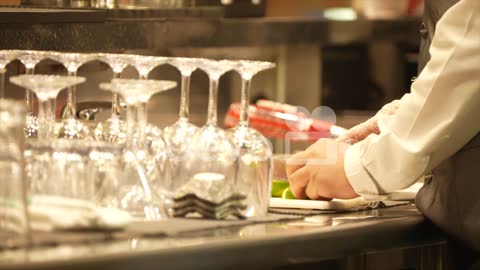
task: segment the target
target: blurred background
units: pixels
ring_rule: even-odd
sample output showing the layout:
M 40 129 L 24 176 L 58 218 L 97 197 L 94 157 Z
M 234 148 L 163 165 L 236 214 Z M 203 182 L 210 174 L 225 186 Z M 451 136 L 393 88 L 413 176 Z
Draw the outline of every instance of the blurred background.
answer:
M 193 29 L 179 28 L 166 33 L 159 33 L 153 39 L 183 41 L 135 49 L 111 48 L 112 52 L 132 53 L 156 55 L 261 60 L 276 62 L 278 68 L 262 72 L 253 78 L 251 101 L 262 98 L 304 107 L 311 111 L 319 106 L 329 106 L 335 111 L 337 125 L 348 128 L 368 118 L 384 104 L 408 92 L 411 82 L 417 71 L 417 56 L 420 39 L 419 31 L 423 4 L 421 0 L 200 0 L 96 0 L 88 1 L 66 0 L 0 0 L 1 5 L 20 7 L 27 10 L 38 8 L 55 9 L 75 8 L 89 10 L 107 10 L 106 24 L 117 21 L 125 21 L 120 16 L 126 16 L 131 20 L 141 23 L 144 19 L 139 10 L 159 11 L 158 19 L 168 12 L 169 16 L 166 20 L 172 24 L 172 30 L 178 20 L 186 20 Z M 98 90 L 98 84 L 111 79 L 111 72 L 105 64 L 94 62 L 81 66 L 78 75 L 87 77 L 88 81 L 77 90 L 78 102 L 97 101 L 110 101 L 109 94 Z M 161 127 L 171 124 L 176 120 L 179 106 L 179 88 L 153 97 L 149 105 L 149 121 Z M 206 74 L 198 70 L 193 73 L 191 89 L 191 117 L 194 124 L 203 125 L 206 118 L 208 83 Z M 240 77 L 235 72 L 230 72 L 221 78 L 219 100 L 219 122 L 223 122 L 223 118 L 230 104 L 240 100 Z M 181 75 L 171 66 L 162 66 L 152 71 L 149 78 L 179 80 Z M 36 73 L 65 74 L 63 67 L 56 62 L 45 60 L 37 67 Z M 7 96 L 23 99 L 23 90 L 7 83 Z M 23 66 L 17 61 L 9 65 L 7 77 L 23 72 Z M 55 49 L 55 44 L 38 45 L 31 43 L 28 49 Z M 137 75 L 133 68 L 128 67 L 121 76 L 134 79 Z M 194 20 L 186 12 L 175 15 L 174 10 L 201 11 Z M 91 47 L 79 51 L 106 51 L 101 47 Z M 76 50 L 75 45 L 61 46 L 66 51 Z M 221 30 L 212 30 L 212 25 L 228 25 Z M 61 42 L 83 43 L 82 36 L 75 41 L 67 40 Z M 277 152 L 282 150 L 282 142 L 276 142 Z M 109 14 L 117 16 L 113 19 L 108 18 Z M 238 36 L 244 37 L 237 43 Z M 206 21 L 210 24 L 202 26 Z

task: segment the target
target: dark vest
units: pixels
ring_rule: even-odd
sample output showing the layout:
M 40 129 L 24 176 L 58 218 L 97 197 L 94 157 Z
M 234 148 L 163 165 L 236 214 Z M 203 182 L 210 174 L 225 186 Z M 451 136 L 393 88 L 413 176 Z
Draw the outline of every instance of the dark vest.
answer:
M 428 218 L 452 236 L 463 241 L 464 243 L 480 252 L 480 135 L 478 134 L 460 150 L 433 170 L 432 179 L 426 179 L 424 186 L 417 195 L 416 204 L 419 210 Z M 419 64 L 419 70 L 422 70 L 430 58 L 428 50 L 432 40 L 437 22 L 449 7 L 455 4 L 460 0 L 426 0 L 424 19 L 421 30 L 422 41 Z

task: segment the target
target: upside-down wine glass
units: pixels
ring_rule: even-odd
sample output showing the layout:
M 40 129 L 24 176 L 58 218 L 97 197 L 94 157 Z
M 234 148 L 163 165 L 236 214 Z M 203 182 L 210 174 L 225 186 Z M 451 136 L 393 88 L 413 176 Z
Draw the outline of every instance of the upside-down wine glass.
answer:
M 206 173 L 216 175 L 215 177 L 222 180 L 224 184 L 232 185 L 236 185 L 235 174 L 236 169 L 235 166 L 236 155 L 234 146 L 232 141 L 225 131 L 217 126 L 217 110 L 218 86 L 220 77 L 226 72 L 234 68 L 233 62 L 227 61 L 220 61 L 205 59 L 199 59 L 197 67 L 203 70 L 208 74 L 209 80 L 209 90 L 208 113 L 206 125 L 197 130 L 192 138 L 190 142 L 183 142 L 189 144 L 187 153 L 184 157 L 185 161 L 181 175 L 173 181 L 177 182 L 175 186 L 181 187 L 193 179 L 195 179 L 195 175 Z
M 95 139 L 110 142 L 123 143 L 126 138 L 126 126 L 124 121 L 120 117 L 121 113 L 121 109 L 119 97 L 119 94 L 115 92 L 112 92 L 112 103 L 111 114 L 109 118 L 105 121 L 98 124 L 95 129 Z M 111 54 L 101 53 L 97 55 L 97 59 L 109 65 L 113 72 L 113 79 L 120 78 L 121 73 L 125 68 L 128 64 L 128 60 L 127 56 L 120 54 Z
M 177 179 L 183 169 L 182 161 L 188 144 L 186 142 L 191 139 L 197 130 L 199 128 L 189 121 L 189 102 L 190 80 L 192 72 L 197 68 L 196 63 L 199 59 L 190 58 L 176 57 L 170 59 L 168 63 L 178 69 L 181 74 L 181 92 L 179 114 L 179 118 L 173 125 L 169 126 L 164 129 L 164 138 L 170 153 L 169 159 L 170 173 L 170 177 L 173 179 Z M 171 181 L 174 186 L 170 187 L 174 190 L 179 187 L 176 186 L 177 182 Z
M 76 117 L 76 86 L 73 85 L 68 88 L 68 92 L 66 109 L 66 113 L 61 121 L 55 127 L 55 133 L 58 138 L 73 139 L 92 139 L 92 131 L 88 126 Z M 69 77 L 77 77 L 77 72 L 79 67 L 88 62 L 96 59 L 96 54 L 70 53 L 53 52 L 49 53 L 48 57 L 58 62 L 62 63 L 67 70 Z
M 242 80 L 240 110 L 240 117 L 238 125 L 228 131 L 233 138 L 236 147 L 239 155 L 238 164 L 237 178 L 239 182 L 240 189 L 244 190 L 248 190 L 247 203 L 248 207 L 244 214 L 247 216 L 263 216 L 267 214 L 271 189 L 271 163 L 272 149 L 270 141 L 259 132 L 249 126 L 248 110 L 249 104 L 249 98 L 251 82 L 254 75 L 263 70 L 274 68 L 276 64 L 268 62 L 239 60 L 236 63 L 234 70 L 240 74 Z
M 34 116 L 34 107 L 33 94 L 29 89 L 25 89 L 26 115 L 26 119 L 25 134 L 28 139 L 35 138 L 37 137 L 38 123 L 37 117 Z M 23 50 L 17 50 L 18 54 L 17 58 L 25 67 L 25 74 L 29 75 L 34 74 L 34 70 L 37 64 L 41 61 L 46 58 L 46 52 L 42 51 Z
M 45 141 L 53 139 L 53 128 L 55 121 L 55 115 L 54 111 L 55 107 L 55 99 L 59 92 L 64 88 L 84 82 L 86 78 L 80 77 L 73 77 L 49 75 L 22 75 L 10 78 L 11 82 L 17 85 L 32 90 L 37 96 L 39 102 L 38 125 L 39 125 L 38 132 L 38 141 Z
M 168 57 L 155 56 L 133 55 L 129 54 L 125 54 L 124 56 L 128 64 L 132 66 L 137 70 L 139 77 L 139 79 L 144 80 L 148 79 L 148 74 L 156 67 L 164 64 L 168 62 Z
M 6 67 L 9 63 L 15 59 L 16 59 L 19 54 L 19 52 L 15 50 L 0 50 L 0 98 L 3 99 L 5 98 L 5 79 Z
M 162 186 L 164 179 L 162 179 L 162 173 L 156 161 L 156 157 L 147 149 L 135 141 L 135 132 L 138 132 L 136 125 L 137 112 L 139 103 L 148 101 L 153 94 L 168 90 L 176 86 L 176 82 L 166 81 L 143 80 L 115 79 L 110 83 L 106 83 L 100 84 L 100 88 L 104 90 L 115 92 L 122 95 L 127 105 L 126 117 L 127 127 L 127 134 L 126 147 L 122 155 L 123 165 L 123 170 L 125 182 L 120 185 L 119 192 L 120 203 L 119 207 L 127 211 L 134 216 L 149 220 L 156 220 L 168 217 L 164 205 L 166 198 Z

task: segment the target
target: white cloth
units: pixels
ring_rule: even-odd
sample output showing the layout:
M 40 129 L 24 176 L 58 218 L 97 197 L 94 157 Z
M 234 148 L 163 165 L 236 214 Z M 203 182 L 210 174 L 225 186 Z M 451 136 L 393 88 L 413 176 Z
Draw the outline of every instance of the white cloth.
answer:
M 480 131 L 480 0 L 461 0 L 444 14 L 437 24 L 436 33 L 430 48 L 431 59 L 411 88 L 411 93 L 404 96 L 395 115 L 379 120 L 380 135 L 371 134 L 363 141 L 352 146 L 347 150 L 345 158 L 345 173 L 356 192 L 367 197 L 386 194 L 409 186 L 441 162 L 455 153 L 460 149 Z
M 32 229 L 40 231 L 70 230 L 87 229 L 100 229 L 107 230 L 122 229 L 134 219 L 126 212 L 115 208 L 103 208 L 97 207 L 92 203 L 77 199 L 62 197 L 43 195 L 32 196 L 29 210 Z

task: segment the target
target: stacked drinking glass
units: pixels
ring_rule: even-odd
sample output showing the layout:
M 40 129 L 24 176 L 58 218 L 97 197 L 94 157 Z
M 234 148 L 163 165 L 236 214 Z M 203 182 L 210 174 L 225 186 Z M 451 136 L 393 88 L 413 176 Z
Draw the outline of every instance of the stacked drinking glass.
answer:
M 13 134 L 22 131 L 26 139 L 25 150 L 22 135 L 7 143 L 13 147 L 2 146 L 1 155 L 5 161 L 0 167 L 0 173 L 12 175 L 9 186 L 18 189 L 15 199 L 15 213 L 8 217 L 0 215 L 1 229 L 8 228 L 6 221 L 18 218 L 15 222 L 24 222 L 28 219 L 25 211 L 27 198 L 59 198 L 92 203 L 99 207 L 115 208 L 129 213 L 132 217 L 147 220 L 160 220 L 175 216 L 201 216 L 211 218 L 250 217 L 267 215 L 270 192 L 272 148 L 268 140 L 248 125 L 249 90 L 253 76 L 261 71 L 276 66 L 269 62 L 217 60 L 194 58 L 146 56 L 122 54 L 88 53 L 69 53 L 41 51 L 2 50 L 0 54 L 0 95 L 5 96 L 5 72 L 8 64 L 16 58 L 25 65 L 26 74 L 11 77 L 10 82 L 26 89 L 26 111 L 11 102 L 0 101 L 0 128 L 8 127 L 12 130 L 0 130 L 4 134 Z M 103 61 L 113 70 L 113 77 L 110 82 L 100 84 L 100 90 L 112 92 L 112 108 L 110 117 L 104 121 L 92 124 L 78 118 L 76 106 L 76 85 L 83 83 L 87 78 L 77 76 L 78 68 L 90 61 Z M 176 82 L 147 79 L 149 74 L 154 68 L 166 64 L 177 68 L 181 76 L 181 90 L 179 117 L 175 123 L 163 129 L 147 122 L 147 104 L 152 96 L 176 87 Z M 239 125 L 231 130 L 225 130 L 217 126 L 217 103 L 219 80 L 222 75 L 233 70 L 242 77 L 241 114 Z M 203 70 L 209 76 L 209 96 L 206 124 L 200 128 L 189 122 L 189 95 L 191 74 L 197 69 Z M 43 60 L 48 58 L 57 61 L 66 68 L 67 76 L 34 75 L 34 69 Z M 61 119 L 57 119 L 55 113 L 55 100 L 62 89 L 68 90 L 67 104 Z M 121 73 L 130 64 L 139 74 L 139 79 L 121 79 Z M 4 193 L 0 198 L 2 203 L 14 195 Z M 38 113 L 35 115 L 34 99 L 33 92 L 38 100 Z M 121 97 L 126 105 L 126 113 L 122 115 Z M 25 158 L 25 180 L 23 176 L 23 158 Z

